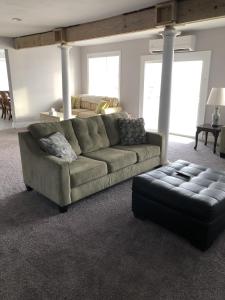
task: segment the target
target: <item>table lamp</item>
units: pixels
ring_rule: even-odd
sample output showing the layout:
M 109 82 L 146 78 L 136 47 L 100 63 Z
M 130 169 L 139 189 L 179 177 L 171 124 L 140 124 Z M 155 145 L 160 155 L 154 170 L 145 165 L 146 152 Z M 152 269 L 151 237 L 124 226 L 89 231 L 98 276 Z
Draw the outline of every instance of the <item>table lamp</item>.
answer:
M 213 127 L 217 127 L 219 125 L 220 115 L 219 110 L 219 106 L 225 106 L 225 88 L 212 88 L 212 89 L 209 96 L 207 103 L 207 105 L 211 105 L 215 107 L 215 109 L 212 115 L 212 125 Z

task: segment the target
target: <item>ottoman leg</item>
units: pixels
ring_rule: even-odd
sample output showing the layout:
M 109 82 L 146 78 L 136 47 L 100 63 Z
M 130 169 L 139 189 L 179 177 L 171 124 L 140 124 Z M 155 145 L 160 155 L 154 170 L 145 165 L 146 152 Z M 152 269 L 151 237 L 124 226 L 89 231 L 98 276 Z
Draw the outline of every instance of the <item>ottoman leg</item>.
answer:
M 133 210 L 133 213 L 134 217 L 141 220 L 145 220 L 147 218 L 142 214 Z
M 25 185 L 28 192 L 33 190 L 33 188 L 28 185 Z
M 142 207 L 138 204 L 140 204 L 140 201 L 139 201 L 134 193 L 132 193 L 132 209 L 134 217 L 141 220 L 145 220 L 147 218 L 143 211 Z

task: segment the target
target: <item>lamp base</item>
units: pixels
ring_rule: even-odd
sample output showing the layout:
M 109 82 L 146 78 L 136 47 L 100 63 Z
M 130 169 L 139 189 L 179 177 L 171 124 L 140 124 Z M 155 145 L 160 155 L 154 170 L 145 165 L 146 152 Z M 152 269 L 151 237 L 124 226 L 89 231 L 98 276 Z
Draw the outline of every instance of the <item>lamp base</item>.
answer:
M 220 117 L 219 108 L 218 106 L 215 106 L 215 110 L 212 115 L 212 127 L 218 127 L 219 125 L 219 121 Z

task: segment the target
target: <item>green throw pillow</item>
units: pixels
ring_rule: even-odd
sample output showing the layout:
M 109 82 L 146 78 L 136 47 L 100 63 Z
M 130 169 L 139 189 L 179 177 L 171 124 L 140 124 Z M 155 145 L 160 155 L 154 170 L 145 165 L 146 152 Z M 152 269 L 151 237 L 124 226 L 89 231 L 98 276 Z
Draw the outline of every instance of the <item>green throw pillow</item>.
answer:
M 136 119 L 119 119 L 117 120 L 118 124 L 120 139 L 120 144 L 123 145 L 131 145 L 142 144 L 146 143 L 146 134 L 144 126 L 144 120 L 143 118 L 140 118 Z
M 97 107 L 95 111 L 97 114 L 101 114 L 102 110 L 108 108 L 109 107 L 109 103 L 106 101 L 100 101 L 97 106 Z
M 70 145 L 66 139 L 64 135 L 63 135 L 59 132 L 57 132 L 47 137 L 41 138 L 39 141 L 42 149 L 49 154 L 61 158 L 66 161 L 71 162 L 77 159 L 77 156 Z
M 72 109 L 79 109 L 80 107 L 80 97 L 76 96 L 71 96 L 71 105 Z

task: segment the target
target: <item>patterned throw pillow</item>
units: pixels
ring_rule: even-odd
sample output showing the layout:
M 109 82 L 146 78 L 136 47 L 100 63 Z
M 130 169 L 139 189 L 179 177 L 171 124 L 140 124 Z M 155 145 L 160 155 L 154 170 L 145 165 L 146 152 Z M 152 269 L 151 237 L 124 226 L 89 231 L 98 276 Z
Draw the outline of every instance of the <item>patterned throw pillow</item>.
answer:
M 40 143 L 42 149 L 49 154 L 53 155 L 57 157 L 61 158 L 66 161 L 71 162 L 77 159 L 77 155 L 76 154 L 73 150 L 71 146 L 66 139 L 60 132 L 57 132 L 47 137 L 39 139 Z
M 146 134 L 144 126 L 144 120 L 143 118 L 140 118 L 136 119 L 119 119 L 117 120 L 118 124 L 120 139 L 120 144 L 123 145 L 130 145 L 141 144 L 146 143 Z

